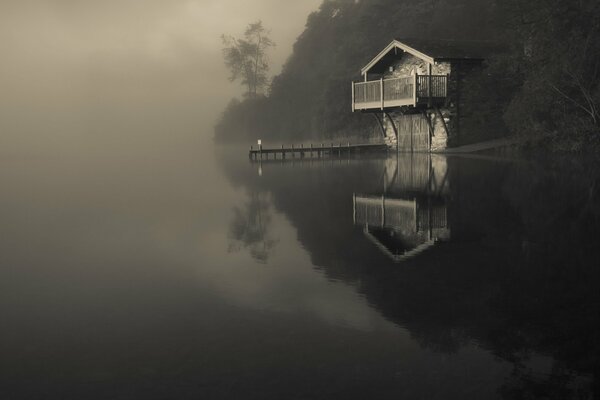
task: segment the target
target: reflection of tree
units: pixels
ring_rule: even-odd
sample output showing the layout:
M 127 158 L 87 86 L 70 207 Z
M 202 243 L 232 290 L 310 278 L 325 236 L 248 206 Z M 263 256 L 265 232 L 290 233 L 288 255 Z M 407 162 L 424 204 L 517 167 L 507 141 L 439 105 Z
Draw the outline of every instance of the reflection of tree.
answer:
M 555 368 L 547 375 L 536 374 L 533 370 L 522 365 L 516 365 L 513 370 L 510 376 L 499 390 L 502 399 L 511 400 L 544 399 L 553 400 L 576 399 L 584 400 L 593 398 L 593 391 L 591 377 L 585 377 L 579 376 L 572 371 Z
M 260 262 L 265 263 L 267 262 L 270 250 L 277 244 L 277 240 L 271 238 L 270 226 L 272 219 L 271 214 L 272 210 L 269 196 L 264 193 L 252 192 L 250 198 L 242 208 L 238 207 L 233 207 L 234 216 L 231 222 L 229 230 L 229 251 L 231 252 L 243 249 L 248 248 L 252 257 Z
M 386 318 L 399 324 L 424 348 L 445 353 L 456 352 L 467 344 L 474 344 L 513 366 L 513 372 L 498 389 L 498 395 L 505 399 L 583 399 L 600 398 L 600 293 L 600 270 L 596 266 L 599 255 L 597 239 L 600 234 L 600 170 L 597 165 L 559 164 L 553 167 L 546 164 L 522 163 L 511 164 L 457 157 L 447 159 L 443 170 L 433 165 L 442 195 L 448 199 L 448 222 L 453 231 L 451 240 L 405 262 L 400 269 L 364 238 L 362 230 L 352 229 L 353 192 L 378 192 L 383 164 L 365 161 L 337 168 L 294 168 L 294 186 L 290 187 L 290 169 L 273 169 L 259 180 L 239 173 L 236 181 L 257 191 L 267 186 L 277 207 L 297 229 L 299 240 L 311 255 L 312 262 L 331 279 L 349 281 Z M 415 193 L 428 182 L 429 174 L 421 174 L 420 158 L 399 159 L 400 168 L 391 162 L 390 170 L 397 178 L 386 181 L 388 194 Z

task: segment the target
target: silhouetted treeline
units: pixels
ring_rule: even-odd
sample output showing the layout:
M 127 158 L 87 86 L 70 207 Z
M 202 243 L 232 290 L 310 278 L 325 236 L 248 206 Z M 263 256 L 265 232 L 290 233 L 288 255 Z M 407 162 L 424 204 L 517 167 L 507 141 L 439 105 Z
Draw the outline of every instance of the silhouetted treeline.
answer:
M 504 121 L 513 133 L 526 134 L 542 143 L 556 147 L 577 149 L 598 143 L 600 121 L 599 108 L 600 104 L 600 7 L 595 0 L 509 0 L 325 0 L 318 11 L 309 16 L 305 30 L 295 43 L 293 52 L 280 74 L 274 78 L 269 96 L 231 102 L 214 129 L 217 141 L 253 141 L 258 137 L 273 141 L 320 139 L 344 135 L 373 135 L 374 119 L 370 116 L 350 112 L 351 80 L 358 80 L 360 68 L 394 38 L 417 37 L 429 39 L 490 40 L 505 45 L 506 51 L 486 61 L 487 68 L 473 87 L 473 94 L 478 100 L 475 112 L 482 120 Z

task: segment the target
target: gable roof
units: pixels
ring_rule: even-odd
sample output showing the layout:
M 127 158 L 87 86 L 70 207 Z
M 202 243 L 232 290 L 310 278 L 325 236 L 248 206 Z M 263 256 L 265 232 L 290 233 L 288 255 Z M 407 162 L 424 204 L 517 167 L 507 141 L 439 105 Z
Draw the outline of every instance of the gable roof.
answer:
M 429 40 L 417 38 L 409 38 L 405 39 L 395 39 L 364 67 L 361 70 L 361 75 L 367 72 L 393 50 L 398 49 L 418 57 L 431 64 L 438 61 L 459 60 L 483 60 L 498 48 L 497 44 L 491 42 L 477 41 L 461 41 L 441 39 L 433 40 Z

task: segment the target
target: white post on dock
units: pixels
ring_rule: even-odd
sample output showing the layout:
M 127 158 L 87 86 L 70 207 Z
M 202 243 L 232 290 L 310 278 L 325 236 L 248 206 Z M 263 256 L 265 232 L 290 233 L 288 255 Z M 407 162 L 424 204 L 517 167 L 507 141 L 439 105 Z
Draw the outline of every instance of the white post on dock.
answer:
M 262 143 L 261 139 L 258 139 L 257 142 L 259 149 L 260 159 L 262 159 Z

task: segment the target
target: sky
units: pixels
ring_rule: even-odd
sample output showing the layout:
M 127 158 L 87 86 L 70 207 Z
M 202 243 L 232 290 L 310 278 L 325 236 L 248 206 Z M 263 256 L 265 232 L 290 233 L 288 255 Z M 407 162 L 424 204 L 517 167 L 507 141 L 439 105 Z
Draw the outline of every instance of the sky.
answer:
M 124 135 L 139 135 L 156 130 L 188 131 L 199 130 L 206 135 L 228 101 L 242 92 L 241 87 L 228 81 L 221 54 L 221 34 L 241 36 L 247 24 L 261 18 L 277 45 L 271 52 L 272 73 L 276 74 L 291 53 L 293 44 L 303 29 L 309 13 L 317 10 L 322 0 L 282 1 L 278 0 L 1 0 L 0 5 L 0 127 L 0 142 L 4 147 L 17 144 L 25 147 L 98 142 L 100 138 L 116 140 Z
M 244 203 L 246 195 L 240 190 L 233 190 L 216 169 L 215 155 L 195 148 L 197 136 L 210 137 L 212 124 L 232 97 L 241 94 L 242 88 L 228 82 L 221 55 L 221 34 L 242 35 L 246 24 L 261 18 L 278 46 L 272 51 L 273 73 L 279 72 L 310 12 L 316 10 L 322 0 L 283 1 L 269 0 L 45 0 L 0 0 L 0 173 L 2 225 L 3 258 L 27 271 L 50 271 L 49 297 L 79 285 L 95 287 L 95 272 L 114 268 L 118 274 L 137 273 L 127 281 L 156 279 L 147 269 L 151 263 L 164 263 L 165 281 L 188 272 L 189 265 L 205 291 L 211 290 L 242 307 L 263 310 L 276 305 L 276 311 L 312 312 L 322 319 L 366 330 L 375 325 L 390 329 L 394 326 L 382 318 L 349 286 L 331 281 L 311 268 L 308 254 L 297 241 L 295 228 L 278 212 L 275 217 L 279 243 L 272 263 L 286 268 L 248 268 L 248 254 L 240 251 L 225 257 L 232 204 Z M 47 301 L 43 294 L 26 296 L 43 308 Z M 281 290 L 288 284 L 302 289 L 302 295 Z M 71 285 L 75 276 L 85 277 L 86 282 Z M 138 264 L 146 274 L 137 275 Z

